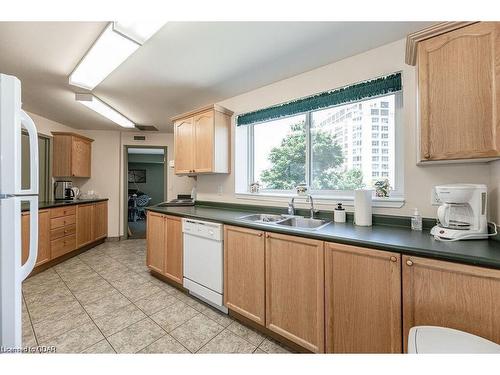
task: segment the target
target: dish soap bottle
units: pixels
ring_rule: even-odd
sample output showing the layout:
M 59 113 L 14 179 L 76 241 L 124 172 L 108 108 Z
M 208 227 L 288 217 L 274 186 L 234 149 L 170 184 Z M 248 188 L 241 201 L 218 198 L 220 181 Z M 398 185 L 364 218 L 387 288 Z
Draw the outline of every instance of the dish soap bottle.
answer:
M 411 229 L 414 230 L 418 231 L 422 231 L 422 218 L 417 208 L 415 208 L 414 211 L 413 215 L 411 218 Z

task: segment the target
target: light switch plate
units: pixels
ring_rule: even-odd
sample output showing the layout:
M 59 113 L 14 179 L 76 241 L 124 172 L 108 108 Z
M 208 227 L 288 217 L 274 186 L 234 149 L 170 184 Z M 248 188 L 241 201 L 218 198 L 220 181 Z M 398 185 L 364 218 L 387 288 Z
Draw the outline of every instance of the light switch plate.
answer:
M 170 168 L 174 168 L 175 164 L 174 160 L 170 160 L 169 163 L 168 162 Z

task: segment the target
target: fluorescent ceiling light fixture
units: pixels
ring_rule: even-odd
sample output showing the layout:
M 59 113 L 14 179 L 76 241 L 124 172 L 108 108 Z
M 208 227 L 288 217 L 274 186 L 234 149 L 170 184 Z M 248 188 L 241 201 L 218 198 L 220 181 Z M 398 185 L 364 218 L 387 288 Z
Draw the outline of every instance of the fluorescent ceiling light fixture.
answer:
M 113 28 L 116 32 L 120 33 L 142 45 L 150 38 L 161 28 L 165 25 L 165 21 L 153 20 L 148 21 L 117 21 L 113 23 Z
M 91 90 L 97 86 L 101 82 L 114 70 L 139 48 L 140 44 L 118 33 L 113 30 L 113 23 L 110 23 L 98 38 L 83 58 L 69 77 L 69 84 Z
M 110 106 L 102 101 L 98 98 L 91 94 L 85 93 L 77 93 L 75 96 L 76 101 L 84 105 L 103 116 L 117 124 L 123 127 L 128 128 L 134 128 L 135 124 L 130 120 Z

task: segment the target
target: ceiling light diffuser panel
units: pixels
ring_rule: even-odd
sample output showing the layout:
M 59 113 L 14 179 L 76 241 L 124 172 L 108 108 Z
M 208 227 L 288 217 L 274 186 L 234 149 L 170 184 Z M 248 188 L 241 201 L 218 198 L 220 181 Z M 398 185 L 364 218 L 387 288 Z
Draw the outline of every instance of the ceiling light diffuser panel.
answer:
M 69 84 L 89 90 L 92 90 L 139 48 L 140 46 L 163 26 L 165 22 L 111 22 L 101 34 L 74 70 L 69 77 Z
M 75 96 L 76 101 L 82 104 L 103 116 L 117 124 L 122 127 L 129 128 L 134 128 L 135 124 L 130 120 L 110 106 L 102 101 L 94 95 L 86 93 L 77 93 Z

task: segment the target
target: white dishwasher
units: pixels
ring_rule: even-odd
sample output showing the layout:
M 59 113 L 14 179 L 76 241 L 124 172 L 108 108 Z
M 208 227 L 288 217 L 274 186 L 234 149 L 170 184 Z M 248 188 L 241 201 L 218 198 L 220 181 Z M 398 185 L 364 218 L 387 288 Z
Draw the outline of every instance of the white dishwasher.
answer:
M 183 218 L 183 265 L 184 271 L 183 286 L 193 295 L 199 298 L 225 313 L 229 312 L 223 304 L 223 224 Z

